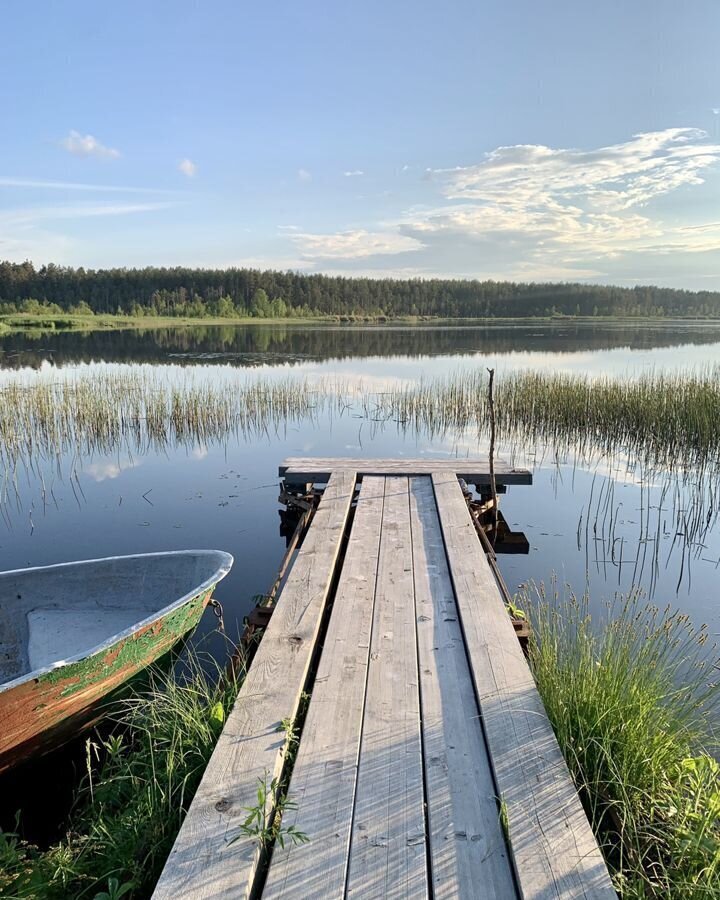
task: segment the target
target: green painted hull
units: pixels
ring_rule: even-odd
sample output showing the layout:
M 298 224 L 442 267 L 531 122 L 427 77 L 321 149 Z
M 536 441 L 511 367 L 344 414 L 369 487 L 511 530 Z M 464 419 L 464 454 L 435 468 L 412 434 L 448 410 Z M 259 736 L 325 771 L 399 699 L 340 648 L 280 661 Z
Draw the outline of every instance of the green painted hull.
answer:
M 198 589 L 134 627 L 127 629 L 95 650 L 78 658 L 59 663 L 0 686 L 0 772 L 36 754 L 49 751 L 75 736 L 82 729 L 96 722 L 102 717 L 108 696 L 126 684 L 148 666 L 157 661 L 180 643 L 196 628 L 216 584 L 203 583 Z

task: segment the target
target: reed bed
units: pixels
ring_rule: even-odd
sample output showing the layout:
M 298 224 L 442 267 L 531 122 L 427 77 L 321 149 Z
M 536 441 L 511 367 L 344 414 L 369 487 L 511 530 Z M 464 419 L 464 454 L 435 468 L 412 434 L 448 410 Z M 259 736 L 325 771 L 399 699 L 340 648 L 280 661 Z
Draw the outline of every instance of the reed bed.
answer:
M 600 378 L 536 371 L 514 371 L 496 378 L 495 403 L 498 428 L 502 438 L 520 440 L 527 444 L 539 441 L 561 447 L 576 447 L 611 453 L 622 447 L 645 462 L 691 470 L 711 459 L 716 461 L 720 434 L 720 367 L 682 373 L 651 373 L 635 378 Z M 488 415 L 487 374 L 480 372 L 444 378 L 390 392 L 381 396 L 379 405 L 407 425 L 436 433 L 456 428 L 484 430 Z
M 312 381 L 292 377 L 280 380 L 250 377 L 227 368 L 216 381 L 210 381 L 208 371 L 162 375 L 149 368 L 119 372 L 90 368 L 71 377 L 49 378 L 46 374 L 9 380 L 0 389 L 0 453 L 6 470 L 39 457 L 50 459 L 68 453 L 77 457 L 126 449 L 135 454 L 172 446 L 195 446 L 239 436 L 249 438 L 280 431 L 292 423 L 322 420 L 332 416 L 358 415 L 377 428 L 393 428 L 434 438 L 468 433 L 481 440 L 486 434 L 488 417 L 487 376 L 484 370 L 378 390 L 356 382 L 327 379 Z M 612 455 L 621 450 L 647 465 L 697 473 L 720 462 L 720 367 L 678 374 L 656 373 L 621 380 L 531 371 L 510 372 L 496 379 L 495 405 L 499 440 L 506 445 L 533 447 L 539 445 Z

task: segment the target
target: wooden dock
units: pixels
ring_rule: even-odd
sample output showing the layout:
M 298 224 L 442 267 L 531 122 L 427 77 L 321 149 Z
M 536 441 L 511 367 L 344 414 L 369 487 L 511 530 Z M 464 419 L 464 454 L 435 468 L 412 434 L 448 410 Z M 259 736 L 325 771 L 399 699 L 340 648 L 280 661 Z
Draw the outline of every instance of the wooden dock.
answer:
M 246 678 L 155 891 L 156 900 L 216 898 L 478 898 L 543 900 L 616 897 L 604 862 L 563 759 L 474 524 L 458 476 L 476 485 L 488 485 L 488 461 L 348 460 L 286 460 L 280 472 L 288 482 L 327 483 Z M 257 788 L 291 769 L 288 797 L 296 806 L 283 813 L 282 828 L 294 826 L 309 837 L 308 843 L 267 848 L 238 828 L 258 801 Z M 495 463 L 497 483 L 529 484 L 530 473 Z M 296 757 L 289 761 L 284 729 L 305 714 Z M 266 816 L 271 822 L 275 812 L 267 802 Z

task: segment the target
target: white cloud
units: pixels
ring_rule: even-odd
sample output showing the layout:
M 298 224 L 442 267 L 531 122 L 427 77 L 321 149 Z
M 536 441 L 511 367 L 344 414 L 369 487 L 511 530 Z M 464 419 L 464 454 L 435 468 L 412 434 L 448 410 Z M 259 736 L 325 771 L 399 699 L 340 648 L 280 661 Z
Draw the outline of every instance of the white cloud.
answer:
M 303 258 L 311 260 L 354 259 L 380 255 L 397 254 L 416 250 L 423 246 L 418 239 L 395 232 L 370 232 L 363 229 L 325 234 L 299 233 L 291 236 L 295 244 L 300 248 Z
M 283 224 L 276 227 L 282 231 L 291 231 L 289 232 L 299 231 L 299 226 L 292 224 Z
M 184 175 L 191 178 L 196 175 L 198 168 L 197 164 L 188 158 L 184 158 L 179 163 L 177 168 Z
M 488 154 L 480 164 L 448 170 L 434 170 L 433 175 L 443 178 L 447 198 L 527 206 L 531 201 L 545 206 L 551 199 L 565 205 L 579 198 L 596 211 L 620 211 L 645 204 L 652 199 L 684 185 L 702 183 L 701 172 L 720 159 L 720 146 L 705 143 L 706 134 L 698 129 L 675 128 L 663 131 L 637 135 L 628 142 L 588 151 L 573 149 L 553 149 L 540 145 L 523 145 L 500 147 Z
M 142 461 L 137 461 L 128 459 L 115 462 L 105 462 L 93 463 L 83 468 L 83 472 L 93 480 L 99 483 L 108 480 L 113 480 L 117 478 L 125 471 L 133 469 L 142 465 Z
M 423 277 L 443 275 L 534 280 L 608 279 L 616 271 L 627 281 L 633 279 L 633 264 L 646 280 L 652 261 L 680 253 L 704 253 L 720 250 L 720 222 L 695 224 L 686 214 L 666 217 L 672 208 L 668 196 L 701 186 L 720 161 L 720 147 L 698 129 L 674 128 L 635 136 L 626 142 L 587 150 L 525 145 L 496 148 L 475 165 L 425 171 L 429 182 L 424 192 L 435 193 L 438 201 L 410 209 L 393 221 L 378 222 L 374 227 L 325 233 L 287 233 L 300 252 L 306 267 L 358 274 L 381 274 L 398 268 L 373 258 L 408 254 L 408 270 Z
M 304 182 L 309 182 L 312 178 L 311 173 L 307 170 L 303 168 L 300 168 L 297 173 L 298 179 Z
M 720 162 L 720 145 L 708 142 L 706 134 L 696 129 L 678 128 L 635 136 L 628 142 L 591 150 L 555 149 L 539 145 L 521 145 L 497 148 L 475 165 L 431 172 L 447 200 L 443 206 L 411 209 L 396 225 L 399 233 L 420 239 L 437 252 L 452 245 L 476 248 L 477 258 L 485 264 L 475 271 L 486 276 L 488 262 L 497 264 L 506 277 L 542 277 L 582 278 L 603 276 L 598 260 L 612 260 L 631 253 L 701 252 L 720 249 L 720 225 L 714 222 L 695 229 L 668 222 L 650 211 L 653 201 L 684 188 L 703 184 L 708 170 Z
M 344 177 L 356 177 L 364 175 L 364 171 L 360 170 L 351 170 L 343 172 Z
M 93 204 L 78 204 L 62 206 L 40 207 L 32 207 L 7 210 L 0 212 L 0 225 L 32 225 L 37 222 L 47 220 L 129 215 L 139 213 L 156 211 L 169 208 L 177 204 L 163 203 L 154 203 L 113 204 L 109 203 Z
M 28 259 L 41 263 L 46 262 L 64 263 L 69 261 L 69 255 L 72 249 L 72 241 L 65 236 L 39 229 L 14 226 L 5 233 L 0 222 L 0 258 L 13 262 L 22 262 Z
M 91 156 L 108 159 L 120 157 L 120 152 L 116 149 L 105 146 L 92 135 L 83 135 L 75 130 L 71 130 L 66 138 L 62 139 L 61 144 L 66 150 L 74 155 L 87 157 Z
M 0 187 L 17 188 L 47 189 L 54 190 L 91 192 L 95 191 L 104 193 L 111 192 L 151 194 L 176 194 L 177 192 L 157 189 L 71 182 L 57 181 L 48 181 L 39 179 L 23 178 L 8 176 L 0 176 Z

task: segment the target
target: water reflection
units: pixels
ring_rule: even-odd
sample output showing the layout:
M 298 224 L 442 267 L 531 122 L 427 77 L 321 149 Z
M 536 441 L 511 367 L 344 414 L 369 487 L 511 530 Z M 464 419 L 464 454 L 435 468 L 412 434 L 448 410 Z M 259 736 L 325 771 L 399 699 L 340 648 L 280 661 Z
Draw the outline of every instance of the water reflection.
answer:
M 112 362 L 176 363 L 184 366 L 220 361 L 236 366 L 249 367 L 298 364 L 374 357 L 389 358 L 488 356 L 511 354 L 566 354 L 624 349 L 633 353 L 661 348 L 698 347 L 720 343 L 720 323 L 675 322 L 671 324 L 649 323 L 584 323 L 568 321 L 548 324 L 538 323 L 480 326 L 422 327 L 378 326 L 374 327 L 281 325 L 275 326 L 187 326 L 169 329 L 109 331 L 25 332 L 0 337 L 0 367 L 5 368 L 38 368 L 44 360 L 60 366 L 101 361 Z
M 219 590 L 231 633 L 249 610 L 254 595 L 264 593 L 272 583 L 285 546 L 279 532 L 277 467 L 286 455 L 369 457 L 475 455 L 487 450 L 486 439 L 476 427 L 432 429 L 382 416 L 376 407 L 349 404 L 276 416 L 258 427 L 230 428 L 215 434 L 188 433 L 184 440 L 149 441 L 146 421 L 113 445 L 76 442 L 54 452 L 45 452 L 0 471 L 0 569 L 152 550 L 215 547 L 233 552 L 237 564 Z M 636 457 L 616 447 L 612 453 L 580 452 L 572 446 L 506 436 L 499 452 L 505 459 L 534 469 L 534 486 L 510 488 L 501 503 L 511 528 L 527 533 L 532 548 L 529 556 L 501 556 L 500 564 L 511 589 L 529 580 L 548 581 L 553 572 L 580 592 L 587 584 L 594 599 L 639 585 L 658 603 L 678 605 L 720 633 L 720 608 L 715 597 L 720 545 L 716 470 L 710 469 L 683 474 L 641 464 Z M 600 371 L 623 353 L 618 347 L 639 346 L 644 359 L 661 369 L 674 342 L 685 343 L 680 359 L 693 362 L 696 353 L 716 354 L 720 333 L 692 325 L 675 329 L 594 327 L 569 335 L 560 326 L 540 330 L 527 327 L 523 344 L 514 329 L 449 329 L 409 333 L 402 329 L 226 329 L 222 334 L 238 358 L 222 365 L 193 357 L 168 363 L 169 353 L 219 353 L 217 328 L 210 333 L 190 332 L 58 335 L 19 347 L 17 335 L 2 339 L 4 379 L 24 379 L 23 360 L 35 369 L 44 359 L 49 382 L 72 376 L 79 361 L 85 373 L 128 371 L 174 383 L 179 373 L 235 388 L 244 354 L 280 353 L 283 365 L 271 366 L 264 356 L 265 371 L 280 384 L 290 355 L 302 372 L 328 377 L 345 368 L 365 378 L 411 377 L 471 359 L 476 367 L 478 349 L 512 347 L 511 360 L 539 342 L 547 360 L 578 354 Z M 51 357 L 64 365 L 61 371 L 46 362 Z M 209 616 L 200 633 L 215 625 Z M 9 358 L 11 347 L 25 356 Z M 160 360 L 166 365 L 138 366 Z

